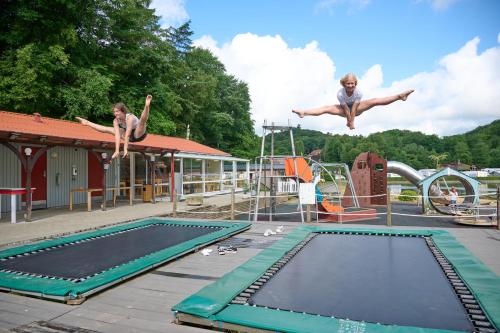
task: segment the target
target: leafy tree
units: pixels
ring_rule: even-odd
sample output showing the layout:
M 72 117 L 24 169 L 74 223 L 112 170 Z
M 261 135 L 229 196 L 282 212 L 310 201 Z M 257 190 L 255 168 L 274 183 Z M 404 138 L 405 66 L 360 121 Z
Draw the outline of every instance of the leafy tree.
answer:
M 471 150 L 473 157 L 474 164 L 479 168 L 487 167 L 489 165 L 490 159 L 490 151 L 488 146 L 485 142 L 481 141 L 479 141 L 473 146 Z
M 442 161 L 447 158 L 448 154 L 446 153 L 439 154 L 435 153 L 434 153 L 430 155 L 429 154 L 429 158 L 435 163 L 435 168 L 438 169 L 441 161 Z
M 39 112 L 50 117 L 72 119 L 78 115 L 96 122 L 109 125 L 113 117 L 111 110 L 111 104 L 120 101 L 126 104 L 131 112 L 138 114 L 142 111 L 146 94 L 154 95 L 148 130 L 153 133 L 184 136 L 188 125 L 192 128 L 192 139 L 243 157 L 256 155 L 256 139 L 250 114 L 250 99 L 247 85 L 226 73 L 224 66 L 208 51 L 193 47 L 191 40 L 193 34 L 189 21 L 177 28 L 161 29 L 153 9 L 149 9 L 150 0 L 64 0 L 52 1 L 4 0 L 0 13 L 0 105 L 2 109 L 26 113 Z
M 472 163 L 472 155 L 469 148 L 468 144 L 464 141 L 460 140 L 456 144 L 454 148 L 454 157 L 456 161 L 459 161 L 463 163 L 470 164 Z

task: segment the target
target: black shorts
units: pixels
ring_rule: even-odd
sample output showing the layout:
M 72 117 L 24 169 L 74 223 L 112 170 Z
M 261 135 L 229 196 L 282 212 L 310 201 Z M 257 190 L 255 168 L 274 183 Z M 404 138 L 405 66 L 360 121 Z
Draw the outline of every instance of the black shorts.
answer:
M 135 129 L 132 129 L 129 139 L 129 142 L 138 142 L 142 141 L 146 138 L 147 134 L 147 132 L 144 132 L 144 133 L 141 137 L 137 138 L 135 136 Z

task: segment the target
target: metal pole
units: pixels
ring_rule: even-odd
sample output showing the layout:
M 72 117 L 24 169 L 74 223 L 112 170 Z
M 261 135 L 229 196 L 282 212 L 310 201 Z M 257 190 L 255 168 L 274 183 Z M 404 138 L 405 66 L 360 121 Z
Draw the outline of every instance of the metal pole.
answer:
M 289 131 L 291 143 L 294 166 L 296 178 L 297 190 L 299 201 L 301 220 L 301 222 L 304 223 L 304 217 L 299 191 L 300 193 L 300 184 L 299 175 L 297 167 L 296 157 L 294 141 L 292 128 L 289 123 Z
M 306 208 L 307 223 L 311 223 L 311 206 L 312 205 L 308 204 L 307 203 Z
M 497 198 L 496 196 L 497 204 L 496 206 L 497 210 L 497 230 L 500 230 L 500 185 L 497 185 Z
M 272 123 L 271 134 L 271 150 L 270 171 L 270 187 L 269 214 L 269 221 L 272 222 L 273 209 L 275 208 L 275 201 L 274 194 L 275 196 L 274 185 L 274 181 L 273 183 L 274 177 L 274 122 Z
M 260 160 L 259 167 L 259 171 L 257 177 L 256 176 L 257 182 L 257 188 L 255 206 L 255 210 L 254 221 L 258 221 L 259 200 L 260 192 L 260 187 L 262 168 L 262 161 L 264 153 L 265 140 L 266 132 L 266 121 L 264 121 L 263 134 L 261 148 Z
M 234 220 L 235 218 L 235 191 L 234 186 L 231 190 L 231 220 Z
M 388 227 L 392 227 L 392 219 L 391 212 L 392 214 L 391 199 L 391 195 L 390 188 L 388 185 L 387 190 L 387 225 Z

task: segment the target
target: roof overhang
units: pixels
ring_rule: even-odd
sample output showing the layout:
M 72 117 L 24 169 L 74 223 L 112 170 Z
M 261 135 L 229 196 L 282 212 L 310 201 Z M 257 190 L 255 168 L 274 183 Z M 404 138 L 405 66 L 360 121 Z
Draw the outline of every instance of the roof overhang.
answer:
M 77 147 L 91 150 L 105 150 L 114 149 L 114 141 L 91 140 L 76 138 L 70 139 L 62 137 L 58 137 L 56 133 L 54 136 L 39 135 L 27 133 L 9 132 L 0 130 L 0 142 L 6 142 L 24 145 L 60 146 Z M 151 154 L 159 154 L 164 155 L 168 153 L 172 153 L 176 154 L 180 150 L 174 149 L 145 146 L 134 144 L 129 144 L 128 150 L 131 152 L 137 152 Z

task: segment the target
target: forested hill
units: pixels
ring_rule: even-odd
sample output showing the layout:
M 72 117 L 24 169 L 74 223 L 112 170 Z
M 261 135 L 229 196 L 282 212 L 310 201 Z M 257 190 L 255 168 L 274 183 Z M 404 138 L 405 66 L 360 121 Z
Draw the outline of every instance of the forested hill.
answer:
M 114 103 L 124 102 L 134 114 L 141 114 L 146 94 L 153 95 L 148 129 L 150 133 L 185 137 L 189 124 L 191 139 L 242 157 L 252 157 L 257 141 L 250 115 L 250 100 L 247 84 L 228 74 L 220 61 L 207 50 L 193 47 L 191 39 L 192 33 L 189 22 L 177 28 L 162 29 L 153 10 L 148 8 L 150 0 L 105 0 L 83 1 L 61 0 L 57 1 L 2 1 L 0 13 L 0 110 L 31 114 L 37 111 L 44 116 L 73 120 L 78 116 L 109 126 L 113 118 L 111 107 Z
M 366 137 L 360 136 L 338 135 L 323 134 L 322 132 L 297 128 L 293 130 L 297 154 L 307 154 L 316 149 L 322 149 L 322 162 L 345 162 L 351 165 L 357 155 L 362 152 L 368 151 L 375 152 L 389 160 L 396 160 L 407 164 L 417 169 L 435 167 L 437 163 L 459 162 L 474 165 L 481 167 L 500 167 L 500 120 L 497 120 L 488 125 L 479 127 L 467 133 L 440 138 L 435 135 L 427 135 L 420 132 L 415 132 L 404 130 L 391 130 L 373 134 Z M 275 155 L 291 154 L 290 139 L 288 132 L 275 134 Z M 270 143 L 270 138 L 265 141 Z

